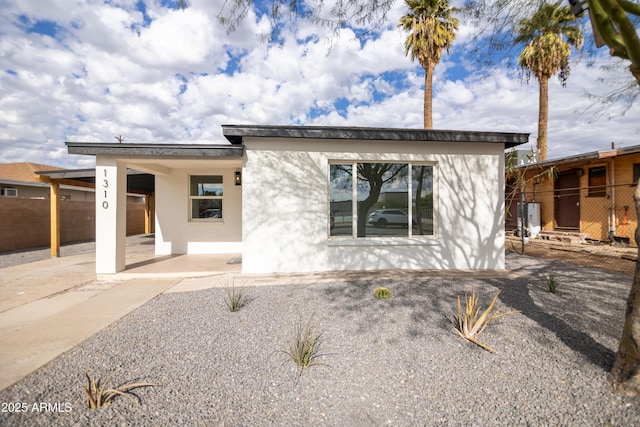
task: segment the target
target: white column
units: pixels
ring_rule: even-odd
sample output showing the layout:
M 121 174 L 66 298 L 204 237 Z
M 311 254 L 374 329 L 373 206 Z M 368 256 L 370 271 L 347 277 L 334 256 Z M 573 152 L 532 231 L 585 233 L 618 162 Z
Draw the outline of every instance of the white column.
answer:
M 96 156 L 96 274 L 109 274 L 116 273 L 125 269 L 126 227 L 126 178 L 126 164 L 110 157 Z

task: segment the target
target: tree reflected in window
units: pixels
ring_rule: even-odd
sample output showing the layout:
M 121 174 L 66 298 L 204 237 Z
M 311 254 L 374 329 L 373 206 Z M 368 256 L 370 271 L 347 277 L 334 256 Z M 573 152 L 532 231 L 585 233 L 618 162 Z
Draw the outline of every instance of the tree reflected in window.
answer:
M 394 235 L 407 236 L 409 231 L 402 228 L 408 228 L 408 218 L 407 207 L 408 201 L 407 164 L 387 163 L 359 163 L 357 167 L 358 175 L 358 212 L 357 237 Z M 373 225 L 373 229 L 367 231 L 367 225 Z M 399 229 L 390 227 L 400 227 Z
M 404 163 L 387 163 L 360 162 L 351 164 L 330 164 L 330 210 L 329 214 L 330 236 L 372 237 L 391 236 L 406 237 L 410 235 L 434 235 L 433 216 L 433 166 Z M 353 188 L 354 170 L 357 177 L 357 186 Z M 354 213 L 357 218 L 354 231 Z

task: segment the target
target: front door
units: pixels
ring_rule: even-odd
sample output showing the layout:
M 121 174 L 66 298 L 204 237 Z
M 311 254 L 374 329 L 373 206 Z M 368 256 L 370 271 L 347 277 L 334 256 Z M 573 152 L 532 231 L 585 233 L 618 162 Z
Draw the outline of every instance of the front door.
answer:
M 580 226 L 580 179 L 575 170 L 559 174 L 555 182 L 554 201 L 554 214 L 557 229 L 562 229 L 579 230 Z

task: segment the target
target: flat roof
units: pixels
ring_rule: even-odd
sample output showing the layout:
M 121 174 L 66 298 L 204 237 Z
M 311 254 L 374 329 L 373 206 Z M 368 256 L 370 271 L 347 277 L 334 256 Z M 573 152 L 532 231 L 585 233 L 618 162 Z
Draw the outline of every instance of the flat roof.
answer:
M 521 169 L 535 167 L 542 167 L 540 168 L 569 164 L 579 164 L 593 162 L 594 160 L 598 160 L 615 157 L 640 153 L 640 145 L 634 145 L 634 146 L 615 148 L 590 152 L 574 155 L 559 158 L 549 159 L 539 162 L 520 166 L 516 169 Z
M 231 144 L 242 144 L 243 137 L 284 138 L 370 140 L 399 141 L 450 142 L 458 142 L 499 143 L 504 144 L 506 149 L 528 142 L 529 133 L 513 133 L 447 130 L 353 127 L 317 126 L 288 126 L 266 125 L 222 125 L 223 134 Z
M 37 171 L 36 174 L 46 176 L 50 179 L 55 180 L 64 180 L 95 184 L 96 171 L 95 167 L 90 169 L 78 169 L 66 170 L 44 171 Z M 135 193 L 140 192 L 153 192 L 155 188 L 155 181 L 153 175 L 131 169 L 127 169 L 127 192 Z
M 135 143 L 107 143 L 85 142 L 65 142 L 69 154 L 90 155 L 116 155 L 126 157 L 153 157 L 176 158 L 197 158 L 201 157 L 216 158 L 241 158 L 243 154 L 243 149 L 241 145 L 223 144 L 157 144 Z

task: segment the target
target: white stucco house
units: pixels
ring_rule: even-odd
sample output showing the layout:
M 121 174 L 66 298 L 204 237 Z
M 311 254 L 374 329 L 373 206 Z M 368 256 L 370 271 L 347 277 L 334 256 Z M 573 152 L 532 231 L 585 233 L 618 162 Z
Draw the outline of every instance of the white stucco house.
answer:
M 193 254 L 242 253 L 242 273 L 309 272 L 339 270 L 418 269 L 504 269 L 504 150 L 528 142 L 528 134 L 513 133 L 381 128 L 238 125 L 223 125 L 223 134 L 230 143 L 211 145 L 104 143 L 68 142 L 68 153 L 96 156 L 96 270 L 98 274 L 115 273 L 125 269 L 125 224 L 126 172 L 128 168 L 151 174 L 155 177 L 155 254 Z

